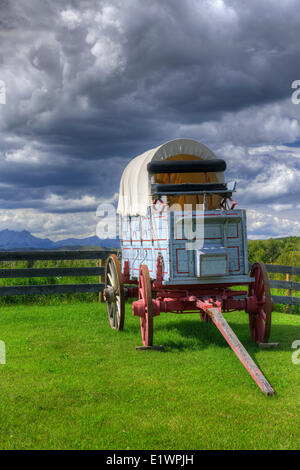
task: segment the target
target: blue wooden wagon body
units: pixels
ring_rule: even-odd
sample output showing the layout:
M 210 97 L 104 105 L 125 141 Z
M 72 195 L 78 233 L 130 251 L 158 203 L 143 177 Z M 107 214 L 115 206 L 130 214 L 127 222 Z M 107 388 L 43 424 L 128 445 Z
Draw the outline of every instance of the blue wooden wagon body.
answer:
M 158 192 L 156 175 L 149 173 L 146 165 L 153 161 L 157 163 L 169 161 L 173 156 L 206 160 L 210 164 L 216 160 L 215 156 L 208 148 L 197 142 L 186 139 L 178 139 L 146 153 L 132 160 L 123 174 L 119 196 L 124 198 L 119 205 L 121 220 L 122 272 L 127 264 L 131 281 L 138 279 L 141 265 L 147 265 L 151 278 L 155 279 L 158 253 L 163 257 L 163 284 L 187 284 L 224 283 L 229 284 L 248 283 L 250 279 L 248 274 L 246 215 L 245 210 L 237 209 L 232 210 L 221 205 L 221 197 L 213 211 L 205 203 L 203 195 L 220 192 L 220 190 L 211 190 L 211 184 L 204 185 L 198 190 L 187 191 L 186 184 L 175 184 L 176 189 L 170 192 L 163 189 L 169 185 L 160 185 Z M 191 193 L 202 196 L 202 204 L 192 204 L 190 212 L 185 211 L 182 203 L 180 207 L 168 209 L 168 195 L 192 194 Z M 230 197 L 235 188 L 235 183 L 225 184 L 223 172 L 218 172 L 218 181 L 224 184 L 223 196 Z M 192 241 L 191 231 L 195 232 L 197 226 L 197 232 Z M 182 165 L 190 164 L 190 161 L 181 160 Z M 154 203 L 159 198 L 163 205 Z M 178 188 L 185 186 L 182 192 Z
M 247 246 L 246 215 L 245 210 L 222 210 L 192 211 L 191 218 L 185 218 L 181 211 L 169 212 L 165 210 L 160 213 L 149 207 L 147 216 L 126 216 L 122 218 L 122 237 L 121 241 L 122 253 L 122 272 L 126 261 L 129 266 L 130 280 L 138 279 L 140 265 L 147 265 L 151 278 L 155 279 L 157 257 L 159 252 L 163 259 L 163 278 L 164 284 L 196 284 L 217 283 L 236 284 L 249 282 Z M 189 219 L 195 224 L 198 217 L 204 226 L 201 233 L 202 237 L 191 240 L 186 235 Z M 186 249 L 189 242 L 193 244 L 190 249 Z

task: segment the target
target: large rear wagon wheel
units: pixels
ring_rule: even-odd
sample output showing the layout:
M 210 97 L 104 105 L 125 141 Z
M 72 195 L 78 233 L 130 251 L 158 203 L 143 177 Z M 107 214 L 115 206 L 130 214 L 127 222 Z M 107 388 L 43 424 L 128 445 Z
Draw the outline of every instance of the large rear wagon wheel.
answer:
M 125 312 L 125 297 L 124 293 L 123 280 L 120 263 L 116 255 L 111 253 L 107 259 L 106 263 L 105 276 L 105 283 L 104 298 L 106 302 L 109 322 L 112 329 L 122 330 L 124 326 Z
M 254 277 L 254 283 L 250 284 L 249 289 L 249 297 L 255 297 L 257 307 L 256 312 L 249 313 L 249 321 L 251 334 L 254 341 L 258 343 L 266 343 L 269 341 L 271 326 L 271 321 L 273 306 L 270 289 L 270 284 L 268 274 L 265 265 L 260 262 L 254 264 L 251 270 L 250 277 Z
M 152 297 L 152 293 L 151 282 L 147 265 L 141 265 L 140 268 L 139 278 L 138 295 L 139 300 L 144 300 L 145 309 L 144 316 L 140 317 L 140 324 L 143 346 L 153 346 L 153 318 Z

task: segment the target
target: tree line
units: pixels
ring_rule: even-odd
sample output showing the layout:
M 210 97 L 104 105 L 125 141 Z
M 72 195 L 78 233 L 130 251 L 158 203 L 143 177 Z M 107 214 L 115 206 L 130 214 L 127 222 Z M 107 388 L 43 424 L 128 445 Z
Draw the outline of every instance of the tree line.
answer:
M 292 236 L 288 237 L 275 239 L 271 238 L 266 240 L 248 240 L 248 259 L 251 263 L 260 261 L 267 264 L 275 264 L 295 266 L 300 266 L 300 237 Z

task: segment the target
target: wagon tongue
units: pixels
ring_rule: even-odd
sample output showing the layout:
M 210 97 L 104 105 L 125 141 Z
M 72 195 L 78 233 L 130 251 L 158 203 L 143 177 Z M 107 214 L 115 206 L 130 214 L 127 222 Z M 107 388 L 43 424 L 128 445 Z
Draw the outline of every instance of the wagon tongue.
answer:
M 227 342 L 259 387 L 266 395 L 270 396 L 274 394 L 274 390 L 269 383 L 253 360 L 226 321 L 218 308 L 207 305 L 207 308 L 205 308 L 205 313 L 210 317 L 213 322 L 217 327 Z

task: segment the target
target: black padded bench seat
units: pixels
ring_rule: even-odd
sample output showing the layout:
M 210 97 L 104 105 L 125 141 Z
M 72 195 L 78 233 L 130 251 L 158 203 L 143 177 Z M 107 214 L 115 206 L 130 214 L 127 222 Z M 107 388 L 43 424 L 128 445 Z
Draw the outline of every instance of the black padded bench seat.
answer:
M 193 183 L 183 183 L 181 184 L 152 184 L 151 189 L 152 193 L 165 194 L 165 193 L 188 192 L 201 192 L 222 191 L 227 192 L 227 188 L 226 184 L 218 183 L 197 184 Z
M 210 160 L 174 160 L 152 161 L 147 165 L 147 169 L 149 173 L 181 173 L 204 172 L 221 172 L 226 170 L 226 162 L 221 159 L 214 159 Z

